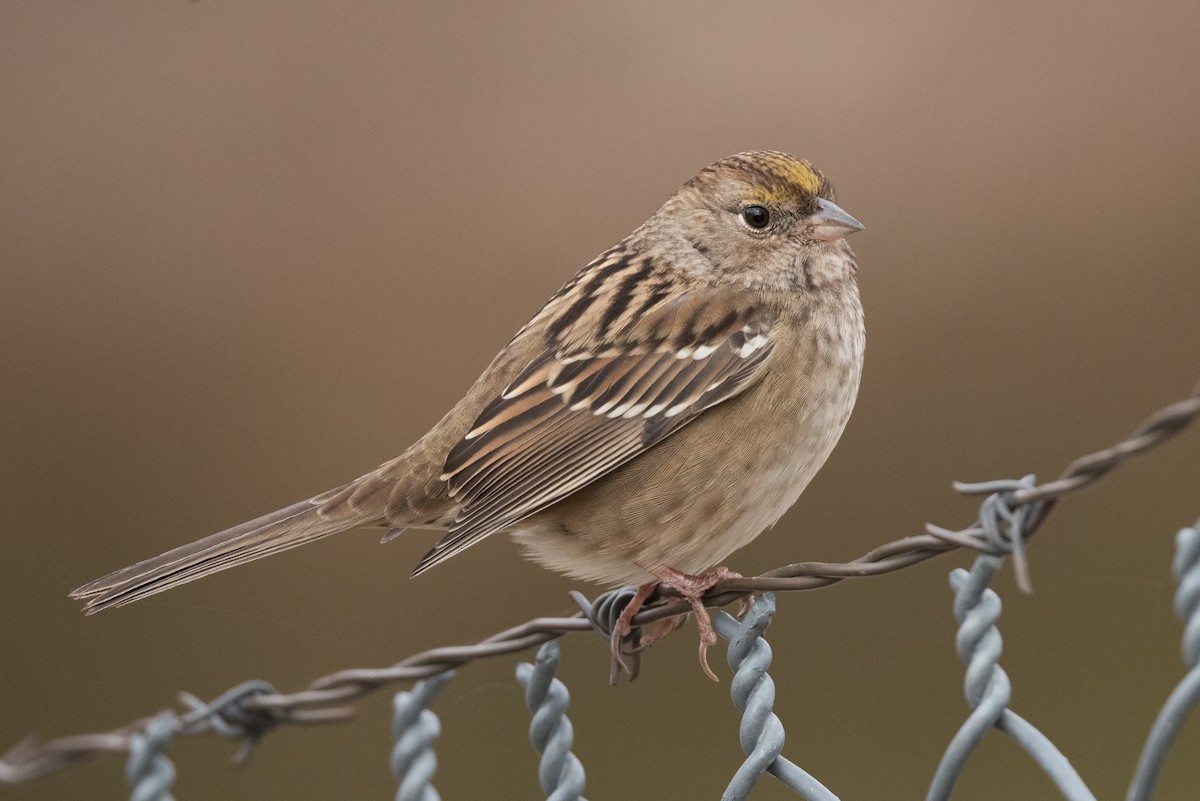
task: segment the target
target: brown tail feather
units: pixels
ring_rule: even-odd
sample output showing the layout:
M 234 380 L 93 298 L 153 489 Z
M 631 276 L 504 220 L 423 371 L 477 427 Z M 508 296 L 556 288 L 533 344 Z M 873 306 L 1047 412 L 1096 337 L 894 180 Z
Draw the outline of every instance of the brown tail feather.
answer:
M 84 612 L 90 614 L 109 608 L 121 606 L 201 577 L 367 523 L 372 521 L 339 515 L 334 519 L 322 516 L 313 500 L 306 500 L 106 575 L 73 591 L 69 597 L 86 601 Z

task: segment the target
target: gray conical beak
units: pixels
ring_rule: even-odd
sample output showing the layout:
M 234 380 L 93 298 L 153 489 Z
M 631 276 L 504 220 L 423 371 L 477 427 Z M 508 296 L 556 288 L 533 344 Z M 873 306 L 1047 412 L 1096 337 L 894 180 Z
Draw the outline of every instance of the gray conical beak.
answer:
M 810 236 L 814 239 L 822 241 L 835 241 L 864 228 L 863 224 L 847 213 L 833 202 L 819 197 L 816 202 L 820 210 L 811 217 L 812 225 Z

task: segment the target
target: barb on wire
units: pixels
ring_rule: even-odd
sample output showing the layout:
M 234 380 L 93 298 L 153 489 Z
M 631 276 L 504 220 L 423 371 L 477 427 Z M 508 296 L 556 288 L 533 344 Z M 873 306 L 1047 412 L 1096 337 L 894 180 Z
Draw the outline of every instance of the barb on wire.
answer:
M 1013 499 L 1020 490 L 1036 488 L 1034 475 L 1030 474 L 1019 480 L 1002 480 L 976 483 L 954 482 L 956 492 L 969 495 L 985 494 L 989 496 L 980 504 L 978 525 L 963 531 L 955 532 L 927 523 L 926 528 L 929 533 L 949 542 L 978 549 L 985 553 L 996 555 L 1007 554 L 1012 556 L 1018 586 L 1024 593 L 1032 593 L 1032 588 L 1025 548 L 1029 522 L 1038 516 L 1043 501 L 1015 504 Z M 971 537 L 980 534 L 984 537 L 981 543 Z
M 600 594 L 594 601 L 590 601 L 580 592 L 572 590 L 569 594 L 571 598 L 580 608 L 583 615 L 591 624 L 598 634 L 608 642 L 621 614 L 637 593 L 637 587 L 623 587 Z M 610 662 L 609 685 L 617 685 L 623 669 L 628 671 L 629 681 L 635 680 L 640 672 L 642 651 L 632 647 L 625 651 L 624 645 L 633 646 L 640 641 L 642 632 L 642 626 L 634 626 L 620 640 L 624 664 L 614 655 Z
M 186 731 L 202 722 L 216 732 L 229 738 L 242 740 L 243 744 L 234 758 L 236 764 L 244 763 L 267 732 L 284 719 L 268 710 L 248 709 L 245 705 L 246 700 L 255 696 L 276 694 L 274 687 L 265 681 L 251 680 L 235 686 L 207 704 L 190 693 L 181 692 L 178 697 L 192 710 L 180 719 L 181 727 Z
M 344 705 L 391 684 L 425 678 L 479 659 L 512 653 L 535 647 L 571 632 L 593 629 L 592 617 L 581 613 L 571 617 L 539 617 L 470 645 L 439 648 L 419 653 L 386 668 L 345 670 L 315 680 L 308 688 L 292 694 L 269 692 L 253 694 L 239 701 L 239 709 L 248 714 L 263 713 L 272 725 L 334 722 L 346 719 L 353 712 Z M 987 551 L 989 547 L 984 533 L 968 527 L 954 540 L 932 533 L 905 537 L 880 546 L 847 563 L 806 562 L 787 565 L 752 578 L 735 578 L 720 580 L 703 599 L 707 606 L 722 606 L 757 592 L 809 590 L 828 586 L 850 578 L 880 575 L 909 567 L 964 545 Z M 1033 535 L 1062 495 L 1084 488 L 1126 460 L 1158 446 L 1191 424 L 1200 413 L 1200 384 L 1188 398 L 1165 407 L 1148 417 L 1128 438 L 1111 447 L 1074 460 L 1055 481 L 1016 490 L 1008 501 L 1011 509 L 1038 501 L 1042 503 L 1024 526 L 1025 538 Z M 39 744 L 27 738 L 0 758 L 0 785 L 25 781 L 105 752 L 128 752 L 132 735 L 146 730 L 149 721 L 142 719 L 110 732 L 59 738 Z M 665 601 L 640 611 L 632 623 L 639 626 L 691 611 L 687 604 L 673 600 L 673 592 L 667 587 L 656 600 Z M 193 735 L 218 731 L 211 713 L 181 730 L 178 734 Z M 260 731 L 251 725 L 247 732 Z
M 1141 755 L 1127 795 L 1127 801 L 1150 801 L 1169 749 L 1188 712 L 1200 702 L 1200 520 L 1195 526 L 1180 530 L 1177 536 L 1173 571 L 1179 584 L 1175 599 L 1176 613 L 1184 623 L 1183 650 L 1184 662 L 1190 668 L 1163 706 L 1151 729 Z

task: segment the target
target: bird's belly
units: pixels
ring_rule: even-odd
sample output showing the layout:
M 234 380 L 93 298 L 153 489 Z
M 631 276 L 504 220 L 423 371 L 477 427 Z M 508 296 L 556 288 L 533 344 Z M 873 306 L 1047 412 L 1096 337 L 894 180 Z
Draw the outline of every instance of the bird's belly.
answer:
M 801 378 L 801 386 L 762 386 L 704 413 L 704 425 L 690 425 L 635 460 L 523 523 L 514 535 L 534 560 L 573 577 L 613 585 L 653 581 L 652 570 L 667 566 L 692 574 L 712 568 L 771 526 L 790 508 L 827 458 L 841 434 L 853 406 L 858 384 L 858 365 L 849 360 L 845 369 L 827 369 L 821 378 Z M 766 432 L 762 420 L 779 418 L 777 404 L 792 404 L 795 415 Z

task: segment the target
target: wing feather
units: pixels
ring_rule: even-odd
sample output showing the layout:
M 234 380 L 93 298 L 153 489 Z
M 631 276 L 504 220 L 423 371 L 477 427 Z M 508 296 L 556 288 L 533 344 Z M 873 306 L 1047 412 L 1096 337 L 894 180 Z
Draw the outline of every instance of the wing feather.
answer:
M 661 441 L 712 406 L 738 394 L 763 373 L 775 343 L 771 335 L 774 315 L 749 303 L 730 309 L 727 295 L 716 298 L 691 297 L 634 327 L 623 341 L 600 352 L 550 350 L 533 360 L 481 414 L 467 435 L 448 453 L 443 476 L 460 509 L 446 536 L 426 555 L 413 573 L 418 574 L 488 536 L 542 510 L 592 482 Z

